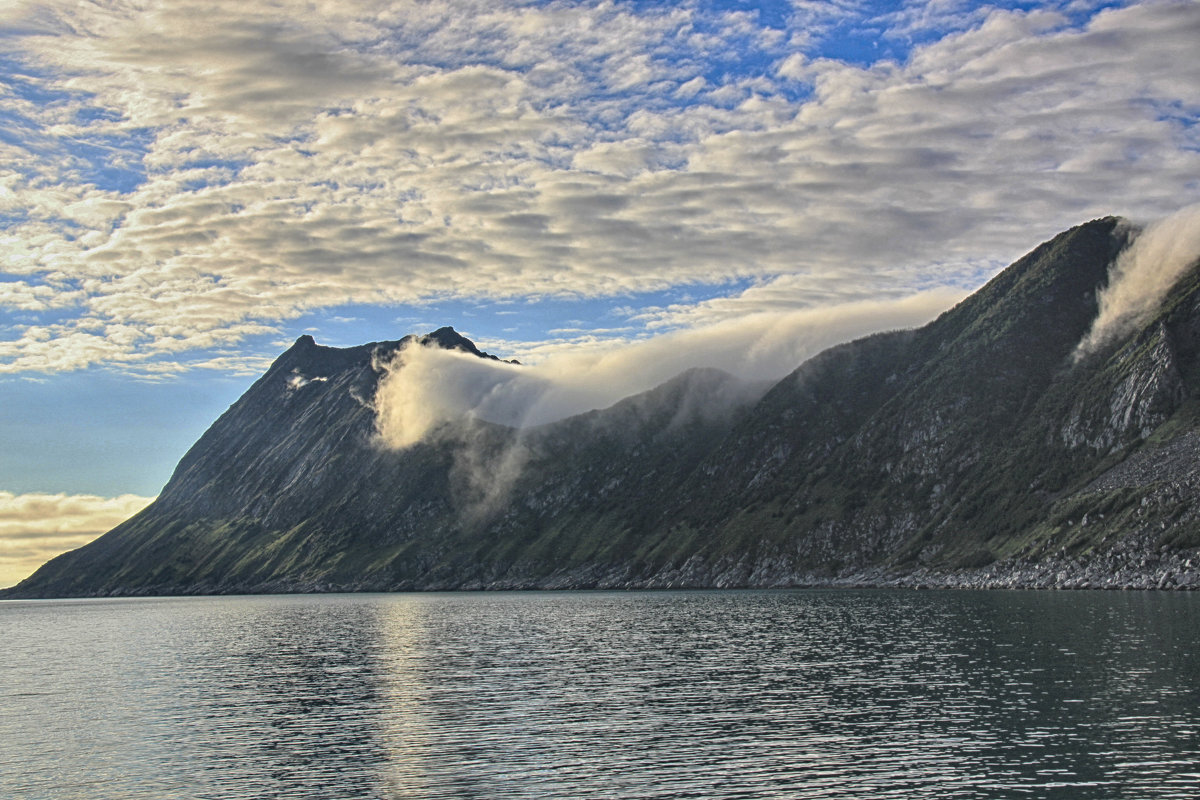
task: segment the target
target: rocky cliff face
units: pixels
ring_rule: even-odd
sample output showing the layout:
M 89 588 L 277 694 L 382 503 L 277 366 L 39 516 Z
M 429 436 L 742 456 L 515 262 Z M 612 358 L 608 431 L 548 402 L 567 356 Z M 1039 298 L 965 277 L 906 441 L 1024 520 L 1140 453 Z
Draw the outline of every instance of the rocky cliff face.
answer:
M 437 346 L 490 358 L 452 330 L 343 350 L 322 347 L 304 336 L 189 450 L 156 503 L 94 543 L 50 562 L 8 596 L 507 587 L 608 587 L 840 585 L 1037 586 L 1200 586 L 1200 273 L 1186 273 L 1157 314 L 1130 335 L 1081 360 L 1074 353 L 1097 313 L 1097 295 L 1129 233 L 1113 218 L 1076 227 L 1035 250 L 922 330 L 879 334 L 822 353 L 767 390 L 710 370 L 695 370 L 614 407 L 523 431 L 466 419 L 405 450 L 388 449 L 376 435 L 374 397 L 389 358 L 404 347 Z

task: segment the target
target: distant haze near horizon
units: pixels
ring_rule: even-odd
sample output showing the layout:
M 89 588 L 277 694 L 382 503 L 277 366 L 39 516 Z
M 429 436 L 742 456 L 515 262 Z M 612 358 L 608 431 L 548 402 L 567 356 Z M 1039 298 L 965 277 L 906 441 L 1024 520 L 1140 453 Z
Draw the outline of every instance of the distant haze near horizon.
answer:
M 453 326 L 484 349 L 566 385 L 605 385 L 596 402 L 656 385 L 689 366 L 718 366 L 759 380 L 781 376 L 820 349 L 870 332 L 925 323 L 1041 241 L 1088 219 L 1117 213 L 1143 225 L 1169 217 L 1190 243 L 1200 196 L 1200 4 L 1192 2 L 818 3 L 800 2 L 384 2 L 257 5 L 182 1 L 156 3 L 23 2 L 0 8 L 0 253 L 0 587 L 14 583 L 51 556 L 100 534 L 155 495 L 187 447 L 299 335 L 310 332 L 321 345 L 347 346 Z

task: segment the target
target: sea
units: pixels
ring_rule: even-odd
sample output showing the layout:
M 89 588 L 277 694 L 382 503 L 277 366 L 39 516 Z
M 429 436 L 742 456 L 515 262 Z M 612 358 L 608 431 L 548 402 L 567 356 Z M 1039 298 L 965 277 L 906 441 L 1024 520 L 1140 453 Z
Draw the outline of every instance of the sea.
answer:
M 244 596 L 0 602 L 0 798 L 97 800 L 455 798 L 1200 798 L 1200 593 L 862 590 L 791 591 L 569 592 Z

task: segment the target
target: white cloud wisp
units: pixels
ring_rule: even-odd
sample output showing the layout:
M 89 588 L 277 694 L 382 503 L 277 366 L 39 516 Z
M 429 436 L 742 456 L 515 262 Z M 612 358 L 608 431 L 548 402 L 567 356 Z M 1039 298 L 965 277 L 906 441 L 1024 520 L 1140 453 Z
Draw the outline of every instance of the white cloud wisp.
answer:
M 429 346 L 411 346 L 401 351 L 380 384 L 375 400 L 378 432 L 386 446 L 403 449 L 433 436 L 444 424 L 472 418 L 518 428 L 548 423 L 593 409 L 605 408 L 633 394 L 653 388 L 691 367 L 715 367 L 748 381 L 777 380 L 826 347 L 878 331 L 923 325 L 963 297 L 961 291 L 937 290 L 891 301 L 860 301 L 833 307 L 738 314 L 731 308 L 688 309 L 688 313 L 702 313 L 710 322 L 633 342 L 592 341 L 548 344 L 517 355 L 529 365 L 514 365 Z
M 1157 310 L 1168 293 L 1187 269 L 1200 262 L 1200 203 L 1182 209 L 1145 227 L 1119 256 L 1111 269 L 1108 286 L 1098 295 L 1099 313 L 1091 329 L 1077 347 L 1076 359 L 1094 352 L 1110 341 L 1133 331 Z

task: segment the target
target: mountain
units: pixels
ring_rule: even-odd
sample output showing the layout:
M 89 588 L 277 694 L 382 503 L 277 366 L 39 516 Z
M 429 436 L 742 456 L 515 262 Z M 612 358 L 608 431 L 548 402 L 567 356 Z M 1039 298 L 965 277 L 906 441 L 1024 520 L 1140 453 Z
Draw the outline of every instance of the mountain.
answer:
M 1083 224 L 1038 247 L 923 329 L 879 334 L 826 350 L 771 387 L 751 386 L 717 370 L 693 370 L 614 406 L 534 428 L 516 429 L 471 418 L 445 425 L 409 448 L 389 449 L 377 434 L 376 392 L 394 360 L 413 347 L 440 347 L 494 360 L 449 327 L 425 336 L 335 350 L 303 336 L 192 446 L 155 503 L 93 543 L 50 561 L 6 597 L 404 589 L 835 585 L 1198 587 L 1200 579 L 1200 267 L 1185 272 L 1158 310 L 1094 352 L 1079 356 L 1115 260 L 1135 231 L 1116 218 Z

